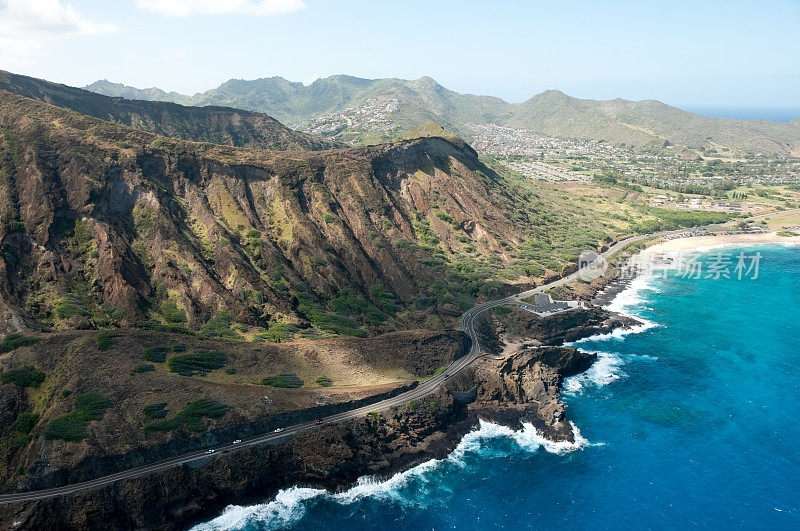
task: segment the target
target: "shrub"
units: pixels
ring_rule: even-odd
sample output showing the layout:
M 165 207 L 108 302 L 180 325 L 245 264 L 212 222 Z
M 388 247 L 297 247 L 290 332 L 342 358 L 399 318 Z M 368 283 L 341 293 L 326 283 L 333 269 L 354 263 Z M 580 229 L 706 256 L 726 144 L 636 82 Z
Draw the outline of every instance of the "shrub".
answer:
M 330 378 L 323 376 L 321 376 L 316 379 L 316 383 L 321 386 L 324 387 L 328 387 L 332 386 L 333 382 Z
M 260 384 L 278 388 L 299 388 L 304 385 L 304 381 L 295 374 L 293 373 L 284 373 L 279 375 L 264 377 Z
M 300 329 L 297 325 L 290 323 L 274 323 L 269 326 L 267 331 L 257 336 L 259 339 L 270 342 L 284 342 L 293 340 L 295 333 Z
M 49 423 L 43 434 L 44 438 L 52 441 L 57 439 L 71 442 L 79 442 L 88 437 L 87 427 L 89 421 L 101 420 L 110 403 L 109 399 L 97 390 L 93 390 L 75 397 L 75 410 L 54 419 Z
M 184 426 L 189 430 L 199 432 L 205 431 L 207 427 L 203 421 L 203 418 L 220 418 L 226 414 L 228 407 L 225 405 L 208 398 L 203 398 L 188 404 L 178 413 L 171 419 L 147 424 L 144 428 L 146 432 L 151 432 L 158 431 L 164 433 L 177 429 Z M 162 407 L 158 408 L 155 406 L 162 406 L 162 404 L 153 404 L 153 410 L 158 414 L 165 409 Z M 164 418 L 163 417 L 152 417 L 154 418 Z
M 240 340 L 243 338 L 237 333 L 229 328 L 235 319 L 229 311 L 223 310 L 209 320 L 203 327 L 201 331 L 201 336 L 205 338 L 215 339 Z
M 178 307 L 176 302 L 168 299 L 162 302 L 161 307 L 161 313 L 167 323 L 178 324 L 187 322 L 186 313 Z
M 43 435 L 45 439 L 52 440 L 62 440 L 77 443 L 88 437 L 87 428 L 87 423 L 80 411 L 74 411 L 54 419 L 50 422 L 44 431 Z
M 208 398 L 204 398 L 189 404 L 177 415 L 182 418 L 187 428 L 193 431 L 205 431 L 206 427 L 202 420 L 204 418 L 221 418 L 227 411 L 227 406 Z
M 54 312 L 57 318 L 63 320 L 69 319 L 80 313 L 81 311 L 79 307 L 66 299 L 62 299 L 54 308 Z
M 84 415 L 87 420 L 101 420 L 105 412 L 110 405 L 110 400 L 100 392 L 96 390 L 91 391 L 78 395 L 74 398 L 76 408 Z
M 34 337 L 25 336 L 13 333 L 6 336 L 0 343 L 0 353 L 7 353 L 21 347 L 31 345 L 37 343 L 41 339 Z
M 108 350 L 112 346 L 117 343 L 119 336 L 116 334 L 108 332 L 102 332 L 97 334 L 96 339 L 96 348 L 101 351 Z
M 332 223 L 336 221 L 337 219 L 335 215 L 329 213 L 325 213 L 323 217 L 325 223 Z
M 334 332 L 340 335 L 345 335 L 359 337 L 366 337 L 367 333 L 363 330 L 359 328 L 359 324 L 353 320 L 334 314 L 313 310 L 309 315 L 313 324 L 318 328 L 325 331 Z
M 153 363 L 163 363 L 166 359 L 166 355 L 169 350 L 169 347 L 160 346 L 148 347 L 144 352 L 143 355 L 144 360 Z
M 0 382 L 4 383 L 13 383 L 21 387 L 31 387 L 36 388 L 45 380 L 45 373 L 38 370 L 32 366 L 23 366 L 23 367 L 6 371 L 0 374 Z
M 28 436 L 38 421 L 39 417 L 37 414 L 31 413 L 21 413 L 11 425 L 11 430 Z
M 149 418 L 156 419 L 161 419 L 166 417 L 167 413 L 166 406 L 168 405 L 165 403 L 154 403 L 156 404 L 151 404 L 144 407 L 143 410 L 144 415 Z
M 150 372 L 155 370 L 155 366 L 151 364 L 140 364 L 136 366 L 135 366 L 133 370 L 133 373 L 139 373 Z
M 435 211 L 435 216 L 441 220 L 446 222 L 449 223 L 453 223 L 453 218 L 449 215 L 445 213 L 440 211 Z
M 226 360 L 225 354 L 219 352 L 211 351 L 198 350 L 193 353 L 184 354 L 171 357 L 168 361 L 168 367 L 170 371 L 184 376 L 192 376 L 197 375 L 204 376 L 209 372 L 221 368 L 224 364 Z

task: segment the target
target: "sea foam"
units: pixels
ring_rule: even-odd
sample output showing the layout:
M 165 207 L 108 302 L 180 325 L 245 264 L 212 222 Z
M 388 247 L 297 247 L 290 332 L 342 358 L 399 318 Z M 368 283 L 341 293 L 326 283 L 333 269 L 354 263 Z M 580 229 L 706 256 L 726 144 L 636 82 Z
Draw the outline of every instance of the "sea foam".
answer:
M 567 395 L 572 395 L 579 394 L 585 387 L 601 387 L 607 385 L 616 380 L 626 377 L 627 375 L 621 368 L 625 361 L 618 355 L 613 353 L 598 351 L 590 351 L 598 356 L 597 359 L 588 370 L 580 374 L 565 379 L 563 385 L 563 392 Z
M 273 529 L 285 527 L 301 519 L 314 504 L 322 501 L 350 505 L 366 498 L 383 499 L 406 505 L 419 504 L 423 498 L 432 499 L 437 497 L 421 497 L 416 494 L 436 475 L 445 473 L 449 470 L 466 467 L 466 459 L 471 456 L 490 457 L 501 457 L 509 454 L 512 450 L 505 451 L 492 448 L 487 443 L 494 439 L 506 438 L 514 443 L 518 450 L 533 452 L 541 449 L 554 454 L 563 454 L 579 450 L 591 444 L 573 423 L 574 442 L 554 442 L 543 437 L 533 425 L 523 422 L 523 429 L 517 430 L 481 420 L 478 428 L 466 434 L 455 449 L 444 459 L 427 461 L 384 480 L 369 476 L 361 477 L 354 486 L 346 490 L 334 493 L 321 489 L 293 487 L 279 491 L 274 500 L 267 503 L 248 506 L 229 505 L 221 515 L 211 521 L 194 526 L 191 531 L 216 531 L 241 529 L 250 524 L 255 524 L 262 528 Z

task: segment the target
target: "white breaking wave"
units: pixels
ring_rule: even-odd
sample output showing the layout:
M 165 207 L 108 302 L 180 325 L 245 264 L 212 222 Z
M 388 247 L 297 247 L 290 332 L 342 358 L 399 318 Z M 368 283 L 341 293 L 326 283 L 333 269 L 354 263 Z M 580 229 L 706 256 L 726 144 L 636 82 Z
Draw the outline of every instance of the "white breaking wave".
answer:
M 607 305 L 605 309 L 637 320 L 642 324 L 626 329 L 618 328 L 609 333 L 598 334 L 576 341 L 564 344 L 567 346 L 579 346 L 584 343 L 614 340 L 623 340 L 628 335 L 640 333 L 660 325 L 639 315 L 642 310 L 650 309 L 644 305 L 647 301 L 646 293 L 656 293 L 658 289 L 654 283 L 657 274 L 657 270 L 650 269 L 637 277 Z M 627 362 L 620 354 L 603 351 L 589 351 L 598 355 L 598 359 L 587 371 L 564 380 L 564 394 L 571 395 L 579 394 L 586 387 L 602 387 L 628 375 L 620 368 Z
M 507 427 L 480 420 L 479 428 L 465 435 L 454 450 L 443 460 L 430 460 L 403 472 L 398 473 L 385 481 L 369 476 L 360 478 L 355 486 L 338 493 L 332 493 L 323 489 L 293 487 L 279 491 L 274 500 L 267 503 L 248 506 L 228 506 L 221 515 L 210 521 L 193 527 L 191 531 L 217 531 L 241 529 L 248 524 L 258 524 L 268 529 L 281 528 L 299 520 L 306 514 L 310 503 L 322 499 L 345 505 L 352 504 L 366 498 L 384 499 L 407 504 L 418 503 L 419 498 L 414 495 L 417 489 L 405 494 L 402 489 L 412 481 L 427 483 L 432 479 L 431 475 L 443 466 L 452 465 L 462 468 L 466 466 L 464 459 L 467 454 L 483 454 L 485 441 L 498 438 L 508 438 L 514 441 L 518 447 L 526 451 L 535 452 L 541 448 L 550 453 L 563 454 L 575 451 L 590 445 L 589 441 L 582 436 L 578 428 L 572 423 L 575 442 L 555 442 L 544 438 L 530 423 L 523 423 L 523 429 L 516 431 Z
M 620 368 L 625 362 L 619 355 L 611 353 L 599 351 L 595 351 L 591 353 L 597 354 L 598 358 L 587 371 L 565 379 L 563 385 L 563 392 L 567 395 L 572 395 L 579 394 L 585 387 L 601 387 L 628 375 Z
M 628 328 L 618 328 L 609 333 L 593 335 L 573 342 L 565 343 L 565 346 L 576 346 L 586 342 L 603 341 L 615 339 L 620 340 L 631 334 L 637 334 L 660 325 L 643 317 L 634 311 L 643 308 L 644 303 L 648 300 L 644 296 L 645 291 L 653 293 L 658 291 L 654 284 L 655 276 L 651 271 L 637 277 L 604 308 L 610 311 L 638 320 L 641 324 Z
M 631 308 L 639 306 L 647 300 L 643 296 L 643 292 L 649 291 L 656 293 L 657 289 L 654 284 L 655 274 L 651 271 L 638 276 L 605 307 L 607 310 L 627 315 Z
M 220 516 L 209 522 L 198 525 L 192 528 L 193 531 L 220 530 L 239 530 L 249 523 L 263 523 L 270 529 L 283 527 L 303 517 L 306 513 L 306 502 L 310 500 L 326 494 L 326 490 L 297 487 L 292 487 L 280 491 L 276 496 L 275 500 L 265 504 L 260 504 L 247 507 L 229 505 Z

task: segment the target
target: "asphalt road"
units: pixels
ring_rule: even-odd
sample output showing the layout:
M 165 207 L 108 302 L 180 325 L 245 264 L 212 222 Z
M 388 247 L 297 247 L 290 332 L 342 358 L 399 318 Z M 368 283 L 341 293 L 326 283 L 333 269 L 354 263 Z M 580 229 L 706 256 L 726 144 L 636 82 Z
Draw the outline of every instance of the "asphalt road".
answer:
M 435 390 L 447 380 L 458 373 L 480 356 L 480 348 L 474 326 L 476 317 L 488 309 L 515 303 L 536 293 L 572 282 L 577 279 L 580 271 L 576 271 L 568 276 L 530 290 L 507 297 L 482 303 L 472 308 L 461 317 L 461 324 L 471 341 L 471 347 L 468 353 L 455 361 L 442 373 L 422 382 L 415 388 L 394 397 L 373 404 L 320 419 L 320 423 L 310 422 L 287 427 L 279 433 L 270 433 L 244 440 L 236 444 L 231 443 L 204 450 L 192 452 L 177 457 L 138 467 L 90 480 L 65 486 L 26 492 L 0 495 L 0 504 L 34 501 L 91 489 L 184 464 L 210 459 L 219 454 L 234 451 L 240 448 L 266 444 L 276 444 L 297 433 L 312 429 L 317 426 L 359 417 L 374 411 L 382 411 L 423 397 Z M 600 255 L 606 260 L 630 244 L 656 236 L 663 236 L 686 231 L 683 229 L 631 237 L 616 243 Z M 710 229 L 716 226 L 702 227 Z

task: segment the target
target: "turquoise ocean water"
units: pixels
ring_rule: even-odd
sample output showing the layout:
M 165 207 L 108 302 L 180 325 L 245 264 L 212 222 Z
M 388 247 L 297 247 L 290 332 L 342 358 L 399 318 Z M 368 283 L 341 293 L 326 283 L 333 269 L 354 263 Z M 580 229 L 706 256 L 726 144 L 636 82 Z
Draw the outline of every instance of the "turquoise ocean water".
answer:
M 683 278 L 678 271 L 641 277 L 611 305 L 646 320 L 647 325 L 633 332 L 583 340 L 576 346 L 599 353 L 600 359 L 587 374 L 568 379 L 564 395 L 570 417 L 582 435 L 575 446 L 543 442 L 531 427 L 516 432 L 486 423 L 466 437 L 446 460 L 428 462 L 387 481 L 364 479 L 356 487 L 341 493 L 294 487 L 257 506 L 233 506 L 200 529 L 528 529 L 800 529 L 800 247 L 772 245 L 710 250 L 699 259 L 707 266 L 720 251 L 732 257 L 731 278 Z M 761 254 L 757 279 L 752 272 L 739 281 L 734 271 L 737 253 Z

